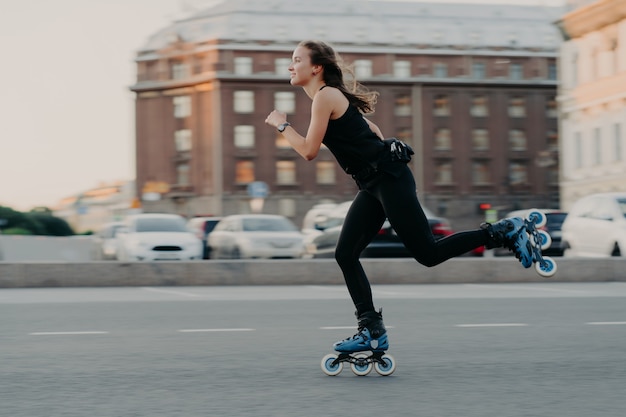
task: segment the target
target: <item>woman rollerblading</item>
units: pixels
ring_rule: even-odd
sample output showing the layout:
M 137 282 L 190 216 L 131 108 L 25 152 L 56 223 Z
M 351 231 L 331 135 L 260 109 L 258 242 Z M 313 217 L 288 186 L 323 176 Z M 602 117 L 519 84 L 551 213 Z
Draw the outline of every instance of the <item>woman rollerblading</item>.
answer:
M 421 264 L 431 267 L 484 245 L 509 247 L 520 258 L 527 257 L 528 235 L 514 232 L 519 220 L 509 219 L 473 230 L 456 233 L 440 240 L 435 240 L 416 193 L 416 185 L 411 171 L 407 165 L 413 152 L 410 146 L 394 138 L 386 139 L 377 125 L 363 115 L 373 112 L 379 94 L 366 89 L 356 81 L 346 85 L 343 76 L 346 71 L 333 48 L 321 41 L 302 41 L 294 51 L 289 69 L 291 85 L 302 87 L 312 102 L 310 123 L 304 136 L 288 122 L 286 114 L 275 110 L 268 115 L 265 122 L 279 131 L 297 153 L 309 161 L 316 158 L 323 143 L 331 151 L 339 164 L 355 181 L 359 190 L 346 216 L 336 248 L 335 258 L 342 272 L 358 316 L 358 333 L 353 337 L 337 342 L 333 347 L 340 353 L 327 355 L 322 361 L 322 369 L 331 376 L 340 372 L 344 361 L 350 362 L 355 373 L 362 375 L 370 371 L 372 362 L 381 375 L 388 375 L 395 370 L 395 360 L 382 352 L 390 347 L 381 314 L 375 310 L 370 284 L 359 260 L 360 254 L 373 238 L 387 218 L 411 255 Z

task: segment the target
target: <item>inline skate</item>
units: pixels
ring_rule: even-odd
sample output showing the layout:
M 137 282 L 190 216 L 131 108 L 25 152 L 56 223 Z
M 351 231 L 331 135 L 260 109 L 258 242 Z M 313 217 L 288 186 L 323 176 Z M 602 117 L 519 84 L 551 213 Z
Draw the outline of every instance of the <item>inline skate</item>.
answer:
M 337 353 L 332 353 L 322 357 L 321 368 L 326 375 L 335 376 L 342 372 L 344 363 L 349 363 L 354 374 L 360 376 L 366 376 L 374 368 L 379 375 L 386 376 L 391 375 L 395 370 L 396 365 L 395 360 L 392 356 L 385 353 L 389 346 L 387 333 L 382 320 L 382 312 L 370 311 L 358 316 L 358 330 L 355 335 L 346 339 L 336 342 L 333 346 Z
M 537 230 L 546 224 L 547 218 L 543 212 L 532 209 L 524 219 L 520 217 L 507 218 L 493 224 L 486 223 L 480 226 L 489 234 L 489 241 L 486 246 L 490 248 L 501 246 L 509 248 L 525 268 L 530 268 L 534 262 L 537 273 L 544 277 L 551 277 L 556 273 L 557 267 L 556 262 L 551 258 L 547 256 L 542 256 L 542 250 L 549 248 L 552 242 L 550 235 L 545 230 Z

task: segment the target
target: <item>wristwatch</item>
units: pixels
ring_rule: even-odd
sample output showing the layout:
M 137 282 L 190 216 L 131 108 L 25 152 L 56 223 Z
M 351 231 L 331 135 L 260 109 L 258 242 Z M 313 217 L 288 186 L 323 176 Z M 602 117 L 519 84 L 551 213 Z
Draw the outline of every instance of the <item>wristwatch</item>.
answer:
M 290 123 L 286 122 L 282 124 L 278 126 L 277 125 L 277 130 L 282 133 L 286 128 L 286 127 L 290 126 Z

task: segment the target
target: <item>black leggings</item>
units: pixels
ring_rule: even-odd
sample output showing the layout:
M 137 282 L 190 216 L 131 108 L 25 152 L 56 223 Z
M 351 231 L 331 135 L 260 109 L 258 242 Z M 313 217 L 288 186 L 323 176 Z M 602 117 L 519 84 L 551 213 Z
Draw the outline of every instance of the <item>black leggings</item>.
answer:
M 465 253 L 487 243 L 487 234 L 481 229 L 471 231 L 459 232 L 436 241 L 432 233 L 430 226 L 417 197 L 415 182 L 411 171 L 407 166 L 398 178 L 388 174 L 382 174 L 376 185 L 359 191 L 346 216 L 336 248 L 335 257 L 343 273 L 350 294 L 359 314 L 374 309 L 370 284 L 359 260 L 360 254 L 370 242 L 387 219 L 413 257 L 420 263 L 429 267 L 437 265 L 451 258 Z

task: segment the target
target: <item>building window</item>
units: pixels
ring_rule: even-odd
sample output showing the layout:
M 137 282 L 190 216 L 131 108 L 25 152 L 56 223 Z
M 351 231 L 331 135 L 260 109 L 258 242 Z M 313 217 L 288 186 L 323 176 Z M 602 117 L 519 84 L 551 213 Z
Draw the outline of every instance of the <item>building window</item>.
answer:
M 475 151 L 485 151 L 489 149 L 489 132 L 485 129 L 472 129 L 472 146 Z
M 276 180 L 277 184 L 284 185 L 291 185 L 296 184 L 296 163 L 293 161 L 276 161 Z
M 556 97 L 552 96 L 548 98 L 546 105 L 546 117 L 551 118 L 557 118 L 558 116 L 558 105 L 556 99 Z
M 527 148 L 527 144 L 525 132 L 521 130 L 517 129 L 513 129 L 509 131 L 509 144 L 510 150 L 515 151 L 525 151 Z
M 474 79 L 484 79 L 485 77 L 485 64 L 480 62 L 477 62 L 472 64 L 472 75 Z
M 509 167 L 509 181 L 510 185 L 524 185 L 528 184 L 528 169 L 527 164 L 520 162 L 510 162 Z
M 174 118 L 185 118 L 191 116 L 191 96 L 177 96 L 173 98 L 174 112 Z
M 409 61 L 394 61 L 393 66 L 393 73 L 394 77 L 399 78 L 410 78 L 411 76 L 411 62 Z
M 448 76 L 448 68 L 447 64 L 438 62 L 434 64 L 434 77 L 437 78 L 447 78 Z
M 546 135 L 546 139 L 547 149 L 551 151 L 558 151 L 558 139 L 559 139 L 557 131 L 553 130 L 549 130 Z
M 400 140 L 406 143 L 410 144 L 412 141 L 412 132 L 410 128 L 406 128 L 402 127 L 396 130 L 395 137 Z
M 254 91 L 234 91 L 234 111 L 237 113 L 254 113 Z
M 278 75 L 284 75 L 289 72 L 289 68 L 291 65 L 291 58 L 276 58 L 274 62 L 275 69 L 275 73 Z
M 145 64 L 146 66 L 145 72 L 146 76 L 145 80 L 158 80 L 159 76 L 159 65 L 160 67 L 159 61 L 150 61 Z
M 278 200 L 278 214 L 287 217 L 295 217 L 297 213 L 296 210 L 296 199 L 283 198 Z
M 618 162 L 623 160 L 623 144 L 621 128 L 621 124 L 618 123 L 614 124 L 613 153 L 614 162 Z
M 399 94 L 401 95 L 396 95 L 395 99 L 395 103 L 394 114 L 397 116 L 410 116 L 412 111 L 411 108 L 411 96 L 407 94 Z
M 472 97 L 472 101 L 470 111 L 471 116 L 476 117 L 485 117 L 489 115 L 488 108 L 488 103 L 487 96 L 482 95 Z
M 295 113 L 295 92 L 275 92 L 274 95 L 274 108 L 279 111 L 289 114 Z
M 508 113 L 510 117 L 521 118 L 526 116 L 526 103 L 525 98 L 521 97 L 511 97 L 509 101 Z
M 234 57 L 234 73 L 237 75 L 251 75 L 253 72 L 253 61 L 251 57 Z
M 450 116 L 450 105 L 448 96 L 444 95 L 439 95 L 435 97 L 434 104 L 434 116 Z
M 358 79 L 370 78 L 372 75 L 372 60 L 366 60 L 360 59 L 362 60 L 354 60 L 354 67 L 355 77 Z
M 235 147 L 240 148 L 253 148 L 255 144 L 255 131 L 254 126 L 250 125 L 238 125 L 234 127 L 234 143 Z
M 235 167 L 235 182 L 238 184 L 247 184 L 255 181 L 255 172 L 254 162 L 249 160 L 241 160 L 236 162 Z
M 600 55 L 599 49 L 595 46 L 592 50 L 591 55 L 591 60 L 590 58 L 589 63 L 591 66 L 591 78 L 592 80 L 596 80 L 600 75 L 599 67 Z
M 175 131 L 175 147 L 177 152 L 186 152 L 192 150 L 192 137 L 191 130 L 187 129 L 184 129 Z
M 521 80 L 524 78 L 523 75 L 523 67 L 521 64 L 513 63 L 509 65 L 509 78 L 512 80 Z
M 602 152 L 601 133 L 601 129 L 599 128 L 595 128 L 594 131 L 594 164 L 597 165 L 601 165 L 602 161 Z
M 177 185 L 184 186 L 186 186 L 190 184 L 190 168 L 188 164 L 179 164 L 176 166 L 177 180 Z
M 552 64 L 548 64 L 548 80 L 557 80 L 557 68 L 556 64 L 550 63 Z
M 475 185 L 485 185 L 491 183 L 490 176 L 489 166 L 487 162 L 479 161 L 474 161 L 472 164 L 472 183 Z
M 575 161 L 575 168 L 583 168 L 582 136 L 580 132 L 576 132 L 574 136 Z
M 442 162 L 436 163 L 435 172 L 435 184 L 440 185 L 449 185 L 453 183 L 453 179 L 452 164 L 446 161 L 447 162 Z
M 331 185 L 336 183 L 336 164 L 332 161 L 320 161 L 316 163 L 316 180 L 317 184 Z
M 179 80 L 187 78 L 189 75 L 189 69 L 188 65 L 184 63 L 179 61 L 176 61 L 171 63 L 171 78 L 175 80 Z
M 558 185 L 559 181 L 559 169 L 557 165 L 554 165 L 547 168 L 547 177 L 548 184 L 553 185 Z
M 451 150 L 451 134 L 450 129 L 446 128 L 440 128 L 435 131 L 434 146 L 435 150 Z

